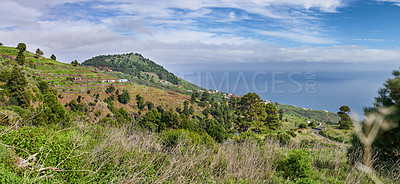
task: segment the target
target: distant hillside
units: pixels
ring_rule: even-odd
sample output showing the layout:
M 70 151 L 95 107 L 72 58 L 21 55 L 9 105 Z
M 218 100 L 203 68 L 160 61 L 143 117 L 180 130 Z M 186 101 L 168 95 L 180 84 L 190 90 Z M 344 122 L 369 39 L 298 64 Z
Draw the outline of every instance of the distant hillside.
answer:
M 141 73 L 147 72 L 156 74 L 159 79 L 162 80 L 167 81 L 175 85 L 181 84 L 181 80 L 173 74 L 151 60 L 143 57 L 142 55 L 137 53 L 133 54 L 132 52 L 128 54 L 114 55 L 105 55 L 97 56 L 83 62 L 82 65 L 88 66 L 108 68 L 109 69 L 136 76 L 141 76 Z
M 291 125 L 295 125 L 297 127 L 298 124 L 309 121 L 312 122 L 318 122 L 330 124 L 337 124 L 340 119 L 340 117 L 335 113 L 324 111 L 318 110 L 314 110 L 297 107 L 291 105 L 277 104 L 276 103 L 276 108 L 277 106 L 278 110 L 282 110 L 283 116 L 283 117 L 287 122 L 291 122 Z
M 33 53 L 25 51 L 26 62 L 21 71 L 25 75 L 28 86 L 24 89 L 32 95 L 32 108 L 38 108 L 42 103 L 43 95 L 41 95 L 37 86 L 40 81 L 46 81 L 50 87 L 56 90 L 58 98 L 62 105 L 68 105 L 71 101 L 79 98 L 81 102 L 86 104 L 87 110 L 79 115 L 87 117 L 92 122 L 96 122 L 110 114 L 112 114 L 105 103 L 105 99 L 111 96 L 116 96 L 112 100 L 114 108 L 123 108 L 131 114 L 137 114 L 139 110 L 133 105 L 136 104 L 135 97 L 137 95 L 143 96 L 144 102 L 152 103 L 156 106 L 160 105 L 167 109 L 172 108 L 174 109 L 182 106 L 182 103 L 191 97 L 180 92 L 185 90 L 177 91 L 173 85 L 160 84 L 166 87 L 154 87 L 140 84 L 133 82 L 115 82 L 122 77 L 114 76 L 114 72 L 101 72 L 88 67 L 74 66 L 70 64 L 63 63 L 44 57 L 39 57 Z M 6 82 L 14 67 L 18 66 L 15 61 L 18 52 L 16 48 L 12 47 L 0 46 L 0 108 L 8 107 L 6 94 L 6 90 L 1 90 L 6 88 Z M 127 104 L 118 103 L 117 94 L 106 93 L 106 89 L 114 85 L 115 91 L 119 91 L 128 90 L 131 97 L 131 103 Z

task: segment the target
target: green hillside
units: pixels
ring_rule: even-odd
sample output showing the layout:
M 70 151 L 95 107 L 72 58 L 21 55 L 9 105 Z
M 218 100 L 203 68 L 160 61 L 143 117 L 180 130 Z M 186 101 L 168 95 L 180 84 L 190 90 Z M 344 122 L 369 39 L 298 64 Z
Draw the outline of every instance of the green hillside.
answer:
M 129 54 L 107 55 L 103 55 L 94 57 L 83 62 L 82 65 L 85 66 L 95 67 L 107 71 L 111 71 L 110 75 L 126 78 L 139 83 L 160 87 L 170 86 L 168 87 L 177 89 L 182 88 L 189 90 L 198 90 L 202 88 L 187 82 L 179 78 L 173 74 L 151 60 L 143 57 L 141 54 L 135 53 L 136 54 L 130 53 Z
M 288 122 L 290 123 L 285 123 L 289 128 L 293 128 L 298 126 L 298 125 L 302 123 L 313 122 L 325 124 L 337 124 L 341 118 L 335 113 L 319 110 L 314 110 L 303 108 L 297 107 L 290 105 L 280 104 L 276 104 L 277 108 L 279 109 L 282 114 L 283 121 Z

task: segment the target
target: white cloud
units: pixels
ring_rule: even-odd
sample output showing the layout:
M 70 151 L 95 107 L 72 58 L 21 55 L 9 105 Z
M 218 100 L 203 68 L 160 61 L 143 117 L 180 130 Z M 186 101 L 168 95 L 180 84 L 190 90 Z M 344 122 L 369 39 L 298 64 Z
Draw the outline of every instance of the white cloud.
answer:
M 332 39 L 322 37 L 319 33 L 312 32 L 306 31 L 301 30 L 300 32 L 279 31 L 258 31 L 258 33 L 265 35 L 276 37 L 284 38 L 302 43 L 319 44 L 335 44 L 338 42 Z
M 323 12 L 333 12 L 345 4 L 337 0 L 301 0 L 297 1 L 283 0 L 256 0 L 248 1 L 230 0 L 208 1 L 204 0 L 182 1 L 177 0 L 165 1 L 146 0 L 127 1 L 123 4 L 104 6 L 95 4 L 94 7 L 118 12 L 119 16 L 100 18 L 98 23 L 83 19 L 73 20 L 38 20 L 45 15 L 46 9 L 52 6 L 70 2 L 84 2 L 77 0 L 73 1 L 51 0 L 37 2 L 20 0 L 18 1 L 0 1 L 0 6 L 10 8 L 0 10 L 0 15 L 6 14 L 11 16 L 0 16 L 0 23 L 1 27 L 19 26 L 19 29 L 9 30 L 0 28 L 0 41 L 6 45 L 15 46 L 20 42 L 27 42 L 28 50 L 33 51 L 37 48 L 41 48 L 47 56 L 53 53 L 62 61 L 69 62 L 76 59 L 81 61 L 100 54 L 139 52 L 163 65 L 196 63 L 200 64 L 221 63 L 242 63 L 251 62 L 255 63 L 274 62 L 352 62 L 370 63 L 393 62 L 400 60 L 400 50 L 372 49 L 358 46 L 288 47 L 271 43 L 258 38 L 257 35 L 296 41 L 300 43 L 323 44 L 336 44 L 336 40 L 325 35 L 318 18 L 314 13 L 309 14 L 303 10 L 317 9 Z M 210 18 L 223 21 L 228 19 L 239 20 L 246 16 L 234 11 L 227 11 L 223 17 L 211 17 L 213 7 L 219 7 L 232 8 L 243 11 L 248 14 L 256 14 L 270 18 L 277 22 L 269 23 L 274 27 L 282 27 L 278 29 L 249 29 L 242 27 L 248 31 L 254 33 L 256 37 L 248 37 L 236 34 L 242 28 L 228 27 L 212 27 L 205 29 L 196 25 L 196 18 Z M 176 12 L 170 8 L 181 8 L 189 11 L 176 18 Z M 296 11 L 287 11 L 284 6 L 295 7 Z M 25 2 L 30 6 L 20 6 Z M 368 39 L 367 41 L 380 41 Z
M 377 42 L 392 42 L 395 40 L 380 39 L 368 38 L 365 38 L 361 39 L 353 39 L 353 40 L 358 41 L 362 41 Z
M 23 6 L 15 2 L 11 1 L 1 1 L 0 4 L 0 28 L 20 26 L 26 26 L 35 24 L 36 21 L 38 16 L 42 15 L 41 12 L 35 9 L 29 7 Z
M 377 0 L 375 1 L 381 2 L 385 2 L 392 3 L 397 6 L 400 6 L 400 0 Z

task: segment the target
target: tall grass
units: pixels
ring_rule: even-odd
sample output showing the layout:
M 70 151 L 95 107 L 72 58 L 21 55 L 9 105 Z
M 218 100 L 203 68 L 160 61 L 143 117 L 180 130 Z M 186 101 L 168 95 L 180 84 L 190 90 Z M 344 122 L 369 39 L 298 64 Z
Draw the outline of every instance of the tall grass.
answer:
M 119 128 L 104 127 L 82 123 L 76 123 L 72 128 L 61 131 L 54 131 L 52 135 L 64 133 L 70 140 L 62 143 L 70 144 L 66 154 L 56 162 L 46 162 L 46 158 L 54 157 L 46 146 L 37 154 L 35 160 L 28 161 L 35 166 L 20 167 L 21 172 L 17 172 L 22 179 L 23 183 L 52 182 L 67 183 L 71 181 L 78 183 L 282 183 L 305 182 L 294 178 L 285 178 L 283 172 L 276 168 L 286 159 L 288 154 L 296 150 L 302 150 L 310 157 L 313 173 L 306 181 L 317 183 L 373 183 L 368 174 L 360 171 L 348 164 L 347 149 L 346 145 L 328 144 L 318 141 L 306 144 L 302 143 L 293 143 L 282 145 L 276 140 L 268 138 L 261 143 L 251 140 L 236 141 L 219 144 L 207 143 L 195 144 L 190 136 L 184 136 L 190 132 L 182 131 L 177 143 L 172 146 L 165 144 L 165 136 L 150 132 L 144 132 L 128 126 Z M 394 166 L 391 171 L 393 176 L 379 177 L 384 182 L 398 182 L 400 178 L 395 175 L 399 172 L 399 168 Z M 18 144 L 10 145 L 3 143 L 0 146 L 5 146 L 15 152 L 20 149 Z M 22 154 L 14 154 L 15 159 L 23 159 L 27 160 L 30 155 Z M 75 175 L 65 174 L 69 172 L 80 173 Z M 9 132 L 19 130 L 2 129 Z M 25 150 L 31 154 L 35 153 L 31 150 Z M 362 157 L 357 159 L 363 161 Z M 70 164 L 75 164 L 72 168 Z M 50 136 L 49 140 L 54 138 Z

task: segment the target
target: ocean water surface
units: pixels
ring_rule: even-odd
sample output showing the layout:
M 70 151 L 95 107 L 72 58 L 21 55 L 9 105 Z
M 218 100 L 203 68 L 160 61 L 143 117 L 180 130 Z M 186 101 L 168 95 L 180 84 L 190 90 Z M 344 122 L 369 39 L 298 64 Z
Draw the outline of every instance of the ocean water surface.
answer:
M 349 70 L 345 71 L 302 70 L 281 71 L 277 70 L 270 71 L 266 70 L 240 71 L 231 71 L 227 72 L 226 71 L 195 71 L 177 72 L 181 78 L 207 89 L 214 89 L 228 93 L 243 95 L 249 92 L 254 92 L 261 96 L 262 99 L 289 105 L 318 110 L 327 110 L 333 112 L 337 112 L 340 106 L 347 105 L 351 108 L 352 112 L 362 115 L 363 108 L 372 105 L 379 89 L 383 87 L 384 81 L 391 76 L 390 70 L 384 71 L 353 71 Z

